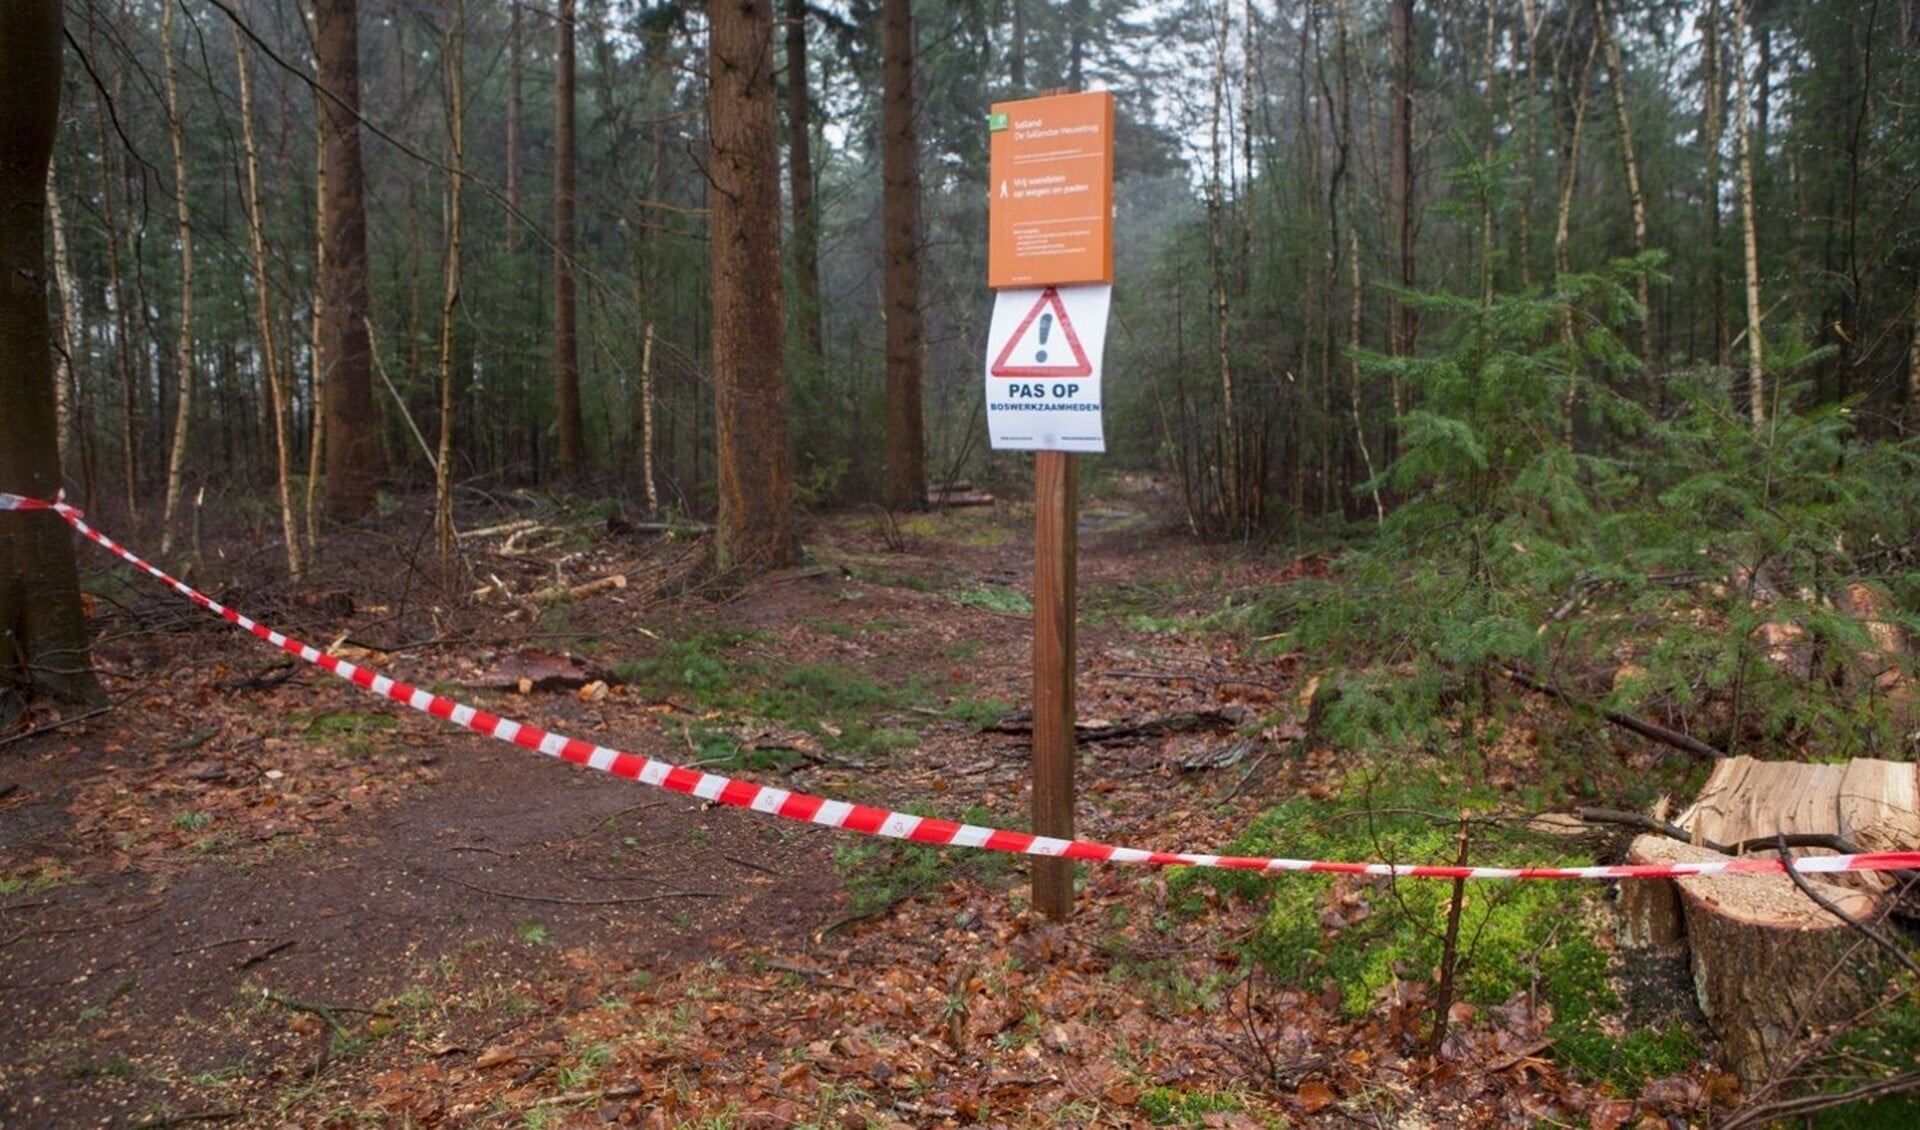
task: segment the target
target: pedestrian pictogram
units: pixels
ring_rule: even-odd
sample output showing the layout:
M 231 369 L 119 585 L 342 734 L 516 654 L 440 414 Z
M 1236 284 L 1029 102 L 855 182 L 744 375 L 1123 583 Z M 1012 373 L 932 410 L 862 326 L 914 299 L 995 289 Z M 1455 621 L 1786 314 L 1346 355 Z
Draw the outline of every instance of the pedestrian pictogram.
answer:
M 1049 287 L 1044 290 L 997 355 L 989 371 L 991 376 L 1006 378 L 1033 377 L 1085 377 L 1093 374 L 1093 364 L 1082 344 L 1057 288 Z
M 989 210 L 988 286 L 998 289 L 1113 282 L 1112 211 L 1114 95 L 1103 91 L 1060 95 L 995 104 L 989 120 L 989 184 L 995 187 Z

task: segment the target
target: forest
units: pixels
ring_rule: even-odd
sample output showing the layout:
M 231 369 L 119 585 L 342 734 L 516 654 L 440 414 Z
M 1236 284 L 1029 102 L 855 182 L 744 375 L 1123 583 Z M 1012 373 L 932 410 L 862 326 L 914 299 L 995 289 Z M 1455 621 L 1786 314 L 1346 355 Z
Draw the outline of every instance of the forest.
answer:
M 1920 695 L 1920 0 L 742 0 L 21 0 L 0 19 L 0 909 L 0 1121 L 56 1125 L 1100 1125 L 1907 1125 L 1920 1103 Z M 379 704 L 245 638 L 71 534 L 84 521 L 220 602 L 424 694 L 591 739 L 772 789 L 878 805 L 895 818 L 1021 829 L 1040 740 L 1034 459 L 987 443 L 989 111 L 996 103 L 1082 90 L 1113 95 L 1114 283 L 1103 365 L 1105 453 L 1078 459 L 1080 829 L 1100 842 L 1251 857 L 1481 867 L 1688 866 L 1819 853 L 1869 861 L 1859 872 L 1556 884 L 1079 865 L 1070 919 L 1026 901 L 1018 858 L 796 829 L 685 797 L 652 802 Z
M 977 418 L 984 315 L 985 107 L 1050 89 L 1109 89 L 1120 102 L 1112 466 L 1163 473 L 1179 483 L 1186 520 L 1204 536 L 1243 538 L 1373 513 L 1414 492 L 1385 480 L 1422 409 L 1445 415 L 1409 363 L 1455 351 L 1474 311 L 1532 299 L 1566 307 L 1565 358 L 1543 358 L 1574 457 L 1618 455 L 1636 440 L 1613 404 L 1669 419 L 1697 388 L 1756 421 L 1844 405 L 1863 440 L 1905 435 L 1916 399 L 1911 3 L 1166 4 L 915 4 L 888 76 L 881 4 L 788 6 L 767 49 L 777 105 L 782 241 L 781 310 L 793 479 L 806 505 L 914 499 L 887 484 L 886 436 L 918 431 L 887 415 L 888 388 L 923 386 L 922 464 L 930 481 L 1017 482 L 1019 460 L 985 451 Z M 454 482 L 476 488 L 571 482 L 696 516 L 717 505 L 704 18 L 688 5 L 380 4 L 356 5 L 368 380 L 355 462 L 392 489 L 429 485 L 444 441 Z M 310 537 L 326 412 L 319 145 L 330 108 L 316 56 L 332 5 L 69 4 L 69 51 L 50 191 L 65 476 L 88 503 L 157 524 L 204 486 L 213 506 L 272 498 L 283 466 L 291 501 L 268 515 Z M 899 122 L 884 116 L 886 90 L 905 91 Z

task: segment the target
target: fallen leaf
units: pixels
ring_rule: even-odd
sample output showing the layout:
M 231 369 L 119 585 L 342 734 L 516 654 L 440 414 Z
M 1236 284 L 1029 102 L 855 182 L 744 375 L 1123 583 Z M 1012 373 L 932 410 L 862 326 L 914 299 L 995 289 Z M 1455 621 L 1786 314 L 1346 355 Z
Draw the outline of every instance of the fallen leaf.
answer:
M 1307 1114 L 1315 1114 L 1336 1102 L 1336 1096 L 1328 1086 L 1319 1082 L 1308 1082 L 1300 1086 L 1296 1093 L 1296 1098 L 1303 1112 Z

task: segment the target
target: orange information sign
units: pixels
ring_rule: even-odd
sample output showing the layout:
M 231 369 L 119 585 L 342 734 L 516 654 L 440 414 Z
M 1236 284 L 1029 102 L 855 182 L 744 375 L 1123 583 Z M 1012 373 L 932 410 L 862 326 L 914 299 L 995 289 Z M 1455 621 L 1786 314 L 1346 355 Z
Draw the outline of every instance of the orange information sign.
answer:
M 1113 97 L 1108 92 L 1054 96 L 994 104 L 990 118 L 990 206 L 989 287 L 1020 288 L 1112 282 Z

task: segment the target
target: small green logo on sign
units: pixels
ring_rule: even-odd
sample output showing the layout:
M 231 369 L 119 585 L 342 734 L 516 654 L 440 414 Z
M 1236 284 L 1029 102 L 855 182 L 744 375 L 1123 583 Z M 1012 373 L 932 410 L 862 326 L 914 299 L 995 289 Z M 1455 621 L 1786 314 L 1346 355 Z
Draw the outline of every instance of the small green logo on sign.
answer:
M 994 112 L 989 115 L 988 123 L 990 132 L 997 132 L 1005 130 L 1009 127 L 1009 115 L 1005 112 Z

